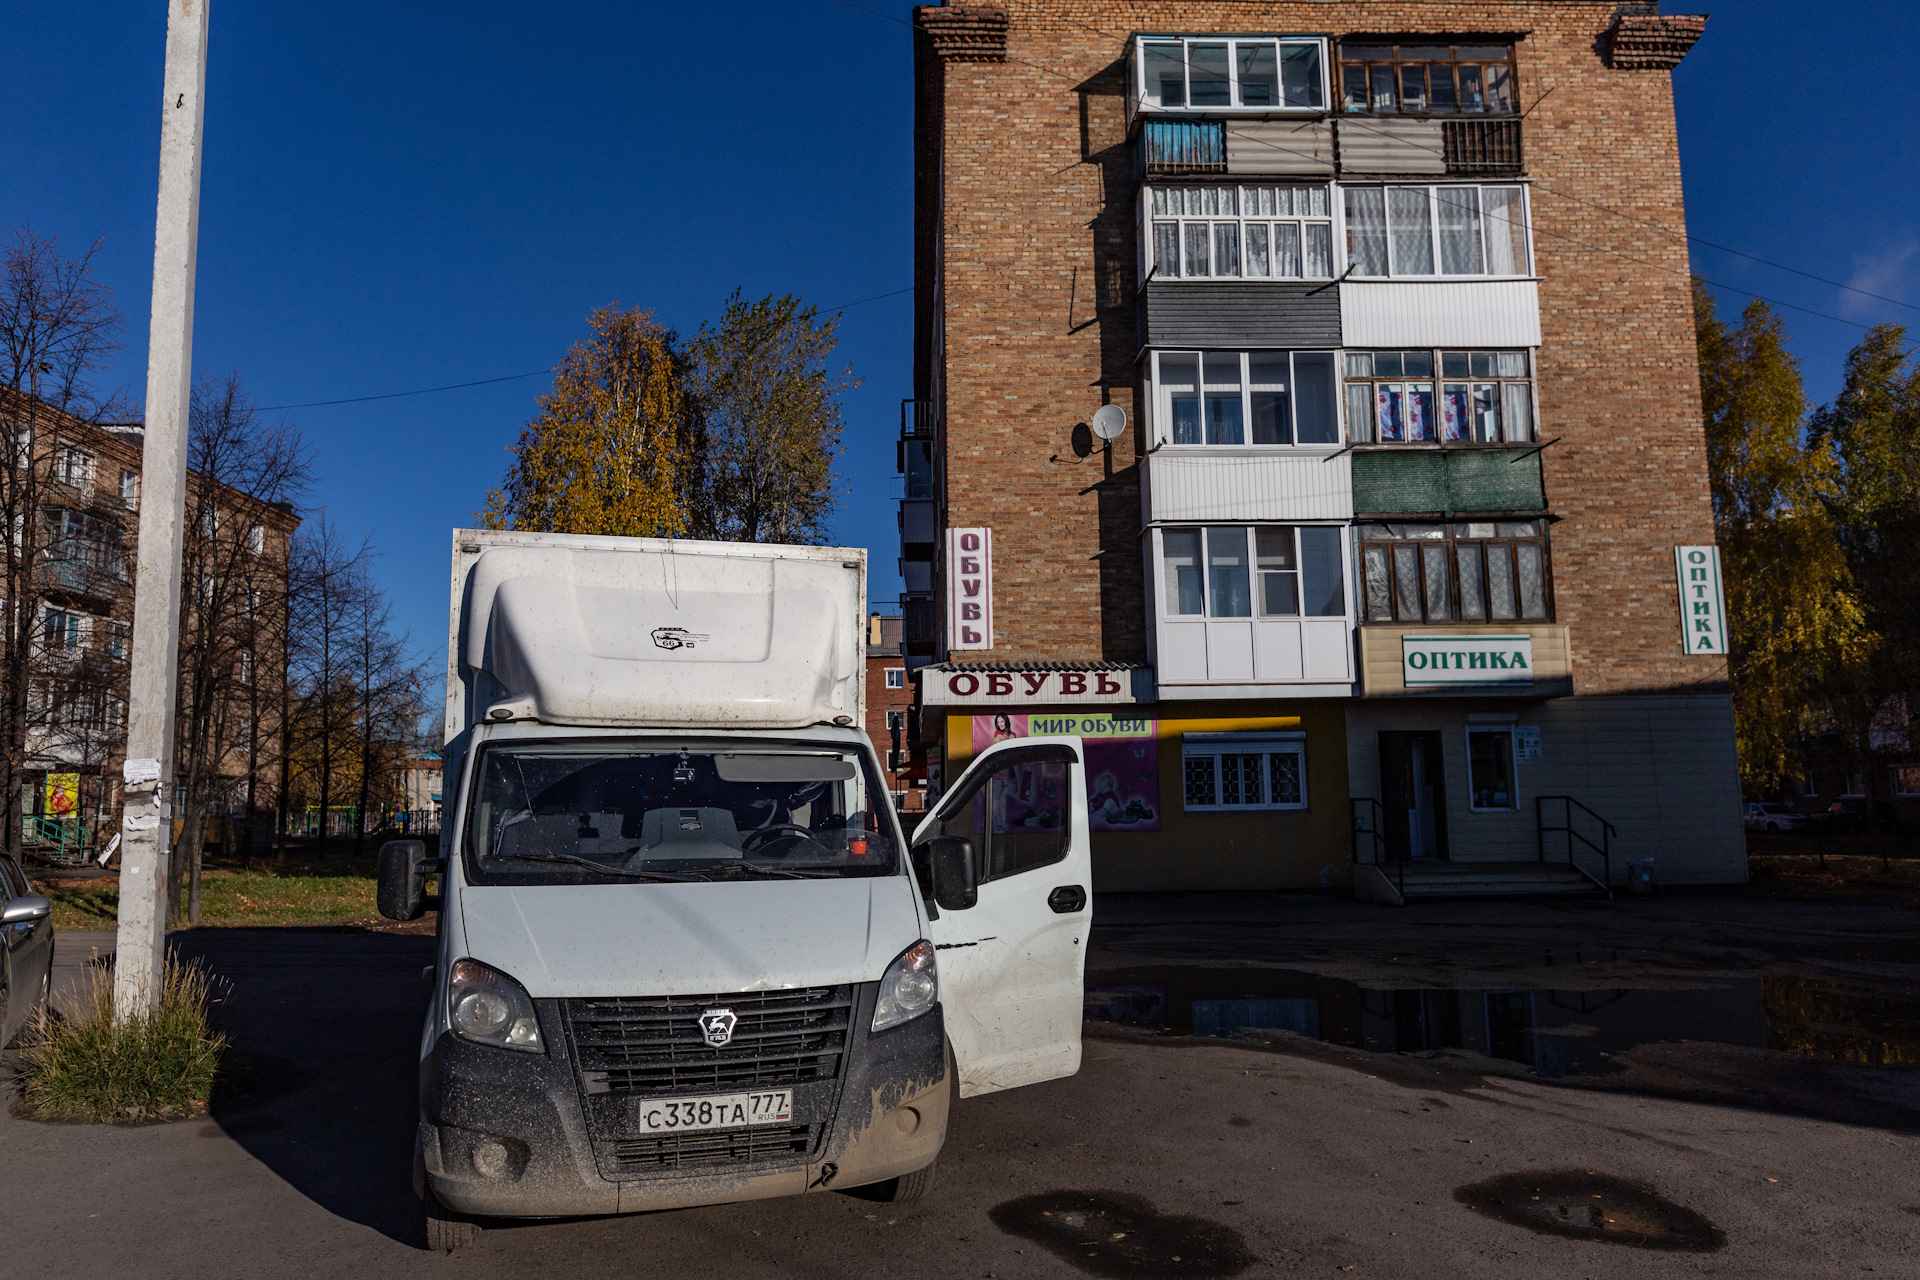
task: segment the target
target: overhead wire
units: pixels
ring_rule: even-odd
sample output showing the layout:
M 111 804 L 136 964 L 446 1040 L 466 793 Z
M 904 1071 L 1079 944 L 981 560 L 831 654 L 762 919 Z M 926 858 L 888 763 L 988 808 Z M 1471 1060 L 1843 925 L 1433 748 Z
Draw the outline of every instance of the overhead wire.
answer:
M 267 406 L 260 406 L 260 411 L 274 411 L 314 407 L 323 407 L 414 396 L 525 379 L 553 373 L 558 365 L 541 370 L 442 386 L 316 402 Z M 830 314 L 852 307 L 912 292 L 913 286 L 833 306 L 816 308 L 818 312 Z
M 1916 304 L 1889 297 L 1709 240 L 1683 230 L 1677 233 L 1688 241 L 1856 294 L 1909 309 L 1920 310 Z M 1593 208 L 1618 218 L 1670 234 L 1676 234 L 1674 228 L 1629 214 L 1619 209 L 1559 190 L 1534 178 L 1529 178 L 1529 185 L 1553 195 Z M 1704 283 L 1807 314 L 1863 329 L 1872 328 L 1866 324 L 1777 299 L 1736 286 L 1702 278 Z M 1375 127 L 1363 119 L 1339 114 L 1340 123 L 1383 136 L 1393 136 L 1403 144 L 1444 156 L 1444 149 L 1413 143 Z M 1053 14 L 1059 21 L 1098 34 L 1128 39 L 1133 33 L 1093 27 L 1058 14 Z M 846 0 L 833 2 L 909 27 L 913 25 L 910 21 Z M 1035 68 L 1054 76 L 1078 83 L 1088 78 L 1068 75 L 1055 69 L 1009 56 L 1008 61 Z M 1261 139 L 1242 139 L 1248 142 L 1318 160 L 1309 153 Z M 1630 261 L 1642 261 L 1604 247 L 1580 245 L 1595 251 L 1610 253 Z M 1568 239 L 1549 232 L 1550 237 Z M 1664 270 L 1656 264 L 1645 264 Z

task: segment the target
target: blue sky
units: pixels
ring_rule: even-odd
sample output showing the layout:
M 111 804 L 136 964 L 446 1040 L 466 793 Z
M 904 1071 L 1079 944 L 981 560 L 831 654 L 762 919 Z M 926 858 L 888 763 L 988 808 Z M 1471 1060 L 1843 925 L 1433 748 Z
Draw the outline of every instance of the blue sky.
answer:
M 649 308 L 688 334 L 738 286 L 751 295 L 792 292 L 827 307 L 904 289 L 911 283 L 911 70 L 907 27 L 829 0 L 719 5 L 399 3 L 373 7 L 216 2 L 212 22 L 195 353 L 199 373 L 238 371 L 264 406 L 341 399 L 547 369 L 582 332 L 584 314 L 609 300 Z M 1905 160 L 1920 129 L 1920 101 L 1899 91 L 1920 27 L 1915 5 L 1831 0 L 1810 23 L 1804 5 L 1753 0 L 1715 16 L 1675 78 L 1692 234 L 1872 292 L 1920 303 L 1920 180 Z M 126 348 L 103 381 L 143 395 L 165 5 L 161 0 L 17 0 L 0 35 L 0 224 L 26 222 L 74 250 L 102 238 L 99 273 L 127 315 Z M 416 645 L 431 656 L 443 645 L 449 528 L 470 522 L 545 382 L 535 378 L 439 394 L 291 411 L 319 452 L 314 505 L 380 549 L 380 575 Z M 910 382 L 910 294 L 847 308 L 840 350 L 863 384 L 848 397 L 837 537 L 873 551 L 875 600 L 897 592 L 892 438 Z M 1920 320 L 1919 314 L 1696 244 L 1695 268 L 1710 278 L 1858 323 Z M 1814 399 L 1830 398 L 1858 327 L 1785 311 Z M 1623 253 L 1648 230 L 1622 223 Z M 862 0 L 904 19 L 909 4 Z

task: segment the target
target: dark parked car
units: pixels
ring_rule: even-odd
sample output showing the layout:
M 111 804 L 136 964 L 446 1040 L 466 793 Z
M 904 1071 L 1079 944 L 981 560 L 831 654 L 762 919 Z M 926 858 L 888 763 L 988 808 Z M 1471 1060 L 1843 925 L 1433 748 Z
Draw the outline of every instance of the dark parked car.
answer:
M 0 1047 L 9 1046 L 49 996 L 54 943 L 50 904 L 45 897 L 34 894 L 18 863 L 0 854 L 0 889 L 4 889 L 4 907 L 0 909 Z

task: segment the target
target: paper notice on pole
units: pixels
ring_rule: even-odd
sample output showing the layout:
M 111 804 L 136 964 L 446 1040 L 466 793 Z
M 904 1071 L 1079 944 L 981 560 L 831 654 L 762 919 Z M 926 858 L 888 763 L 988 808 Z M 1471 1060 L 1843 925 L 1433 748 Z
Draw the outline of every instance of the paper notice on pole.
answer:
M 126 785 L 138 785 L 155 782 L 159 779 L 160 767 L 158 759 L 142 758 L 127 758 L 123 764 L 123 780 Z
M 155 813 L 142 813 L 128 812 L 123 819 L 123 832 L 131 832 L 157 830 L 159 824 L 159 815 Z

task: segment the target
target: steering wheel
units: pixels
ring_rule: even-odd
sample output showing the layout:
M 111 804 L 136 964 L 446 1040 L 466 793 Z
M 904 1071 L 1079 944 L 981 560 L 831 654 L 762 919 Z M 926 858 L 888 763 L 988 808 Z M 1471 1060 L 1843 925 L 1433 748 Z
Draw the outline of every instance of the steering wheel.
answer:
M 758 828 L 750 832 L 742 839 L 742 851 L 750 851 L 777 836 L 796 837 L 815 844 L 819 843 L 809 829 L 791 823 L 774 823 L 764 827 Z

